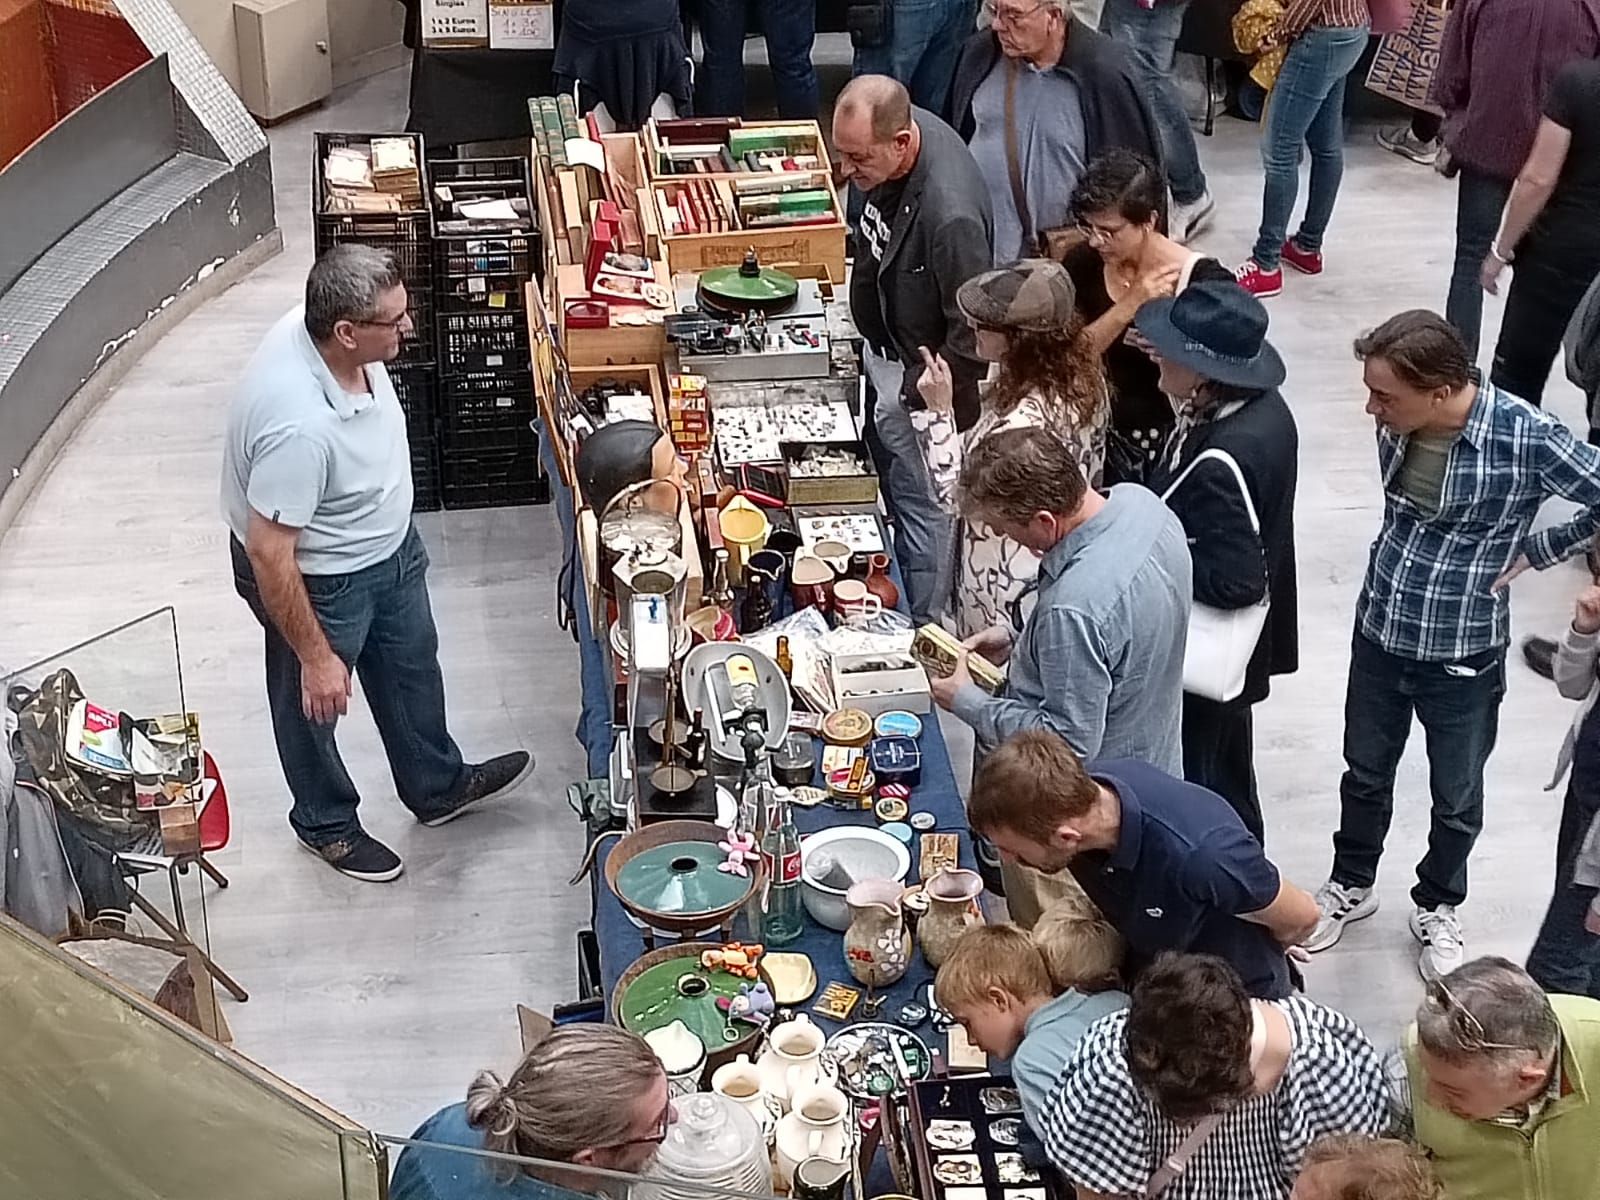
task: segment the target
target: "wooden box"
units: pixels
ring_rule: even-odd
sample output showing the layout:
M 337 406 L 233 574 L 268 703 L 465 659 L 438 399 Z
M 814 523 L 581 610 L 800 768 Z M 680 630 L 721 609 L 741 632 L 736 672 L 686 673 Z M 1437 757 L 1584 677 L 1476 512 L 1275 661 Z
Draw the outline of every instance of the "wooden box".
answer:
M 820 160 L 818 166 L 804 169 L 831 174 L 832 168 L 825 139 L 817 121 L 742 121 L 737 128 L 742 133 L 780 135 L 795 151 L 814 155 Z M 653 119 L 647 122 L 640 137 L 644 148 L 644 156 L 652 179 L 689 177 L 664 174 L 662 168 L 667 150 L 660 136 L 657 122 Z M 779 175 L 783 172 L 757 172 L 738 166 L 734 172 L 718 171 L 704 174 L 728 176 Z
M 879 480 L 873 469 L 870 452 L 863 441 L 829 443 L 829 447 L 851 451 L 859 457 L 864 467 L 864 473 L 817 476 L 797 475 L 793 468 L 812 443 L 783 441 L 779 445 L 788 478 L 787 499 L 791 505 L 871 504 L 878 500 Z
M 667 346 L 663 322 L 657 320 L 636 324 L 616 324 L 614 317 L 619 310 L 629 307 L 645 312 L 644 306 L 612 305 L 613 322 L 608 328 L 571 328 L 566 321 L 566 301 L 588 298 L 582 266 L 577 264 L 558 266 L 556 273 L 555 302 L 562 346 L 568 366 L 607 366 L 629 364 L 662 364 Z M 658 262 L 656 266 L 656 281 L 670 288 L 670 277 L 666 265 Z
M 650 396 L 655 414 L 655 421 L 663 430 L 667 429 L 667 413 L 664 388 L 661 373 L 653 363 L 597 366 L 569 366 L 569 374 L 574 395 L 601 381 L 612 380 L 636 385 L 639 391 Z
M 753 228 L 734 228 L 718 232 L 674 233 L 662 222 L 660 238 L 669 271 L 699 273 L 714 267 L 740 265 L 747 251 L 754 249 L 763 265 L 772 267 L 813 266 L 825 271 L 828 279 L 837 285 L 845 281 L 845 248 L 846 226 L 838 195 L 829 177 L 819 175 L 817 187 L 829 193 L 833 218 L 825 223 Z M 685 180 L 669 176 L 652 182 L 651 190 L 658 203 L 655 214 L 660 223 L 660 201 L 676 201 Z M 718 177 L 724 183 L 734 178 L 726 175 Z M 740 179 L 753 179 L 759 176 L 745 175 Z M 704 181 L 711 177 L 688 177 Z

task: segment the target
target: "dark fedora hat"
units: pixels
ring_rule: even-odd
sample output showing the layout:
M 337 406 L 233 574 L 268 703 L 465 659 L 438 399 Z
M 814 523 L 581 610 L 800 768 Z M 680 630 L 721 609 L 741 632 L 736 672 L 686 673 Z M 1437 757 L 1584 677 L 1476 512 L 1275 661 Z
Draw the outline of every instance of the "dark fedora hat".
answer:
M 1212 381 L 1245 388 L 1267 389 L 1280 385 L 1286 377 L 1284 362 L 1266 338 L 1269 317 L 1263 304 L 1234 281 L 1195 282 L 1176 297 L 1150 301 L 1139 307 L 1134 324 L 1161 357 L 1183 364 Z

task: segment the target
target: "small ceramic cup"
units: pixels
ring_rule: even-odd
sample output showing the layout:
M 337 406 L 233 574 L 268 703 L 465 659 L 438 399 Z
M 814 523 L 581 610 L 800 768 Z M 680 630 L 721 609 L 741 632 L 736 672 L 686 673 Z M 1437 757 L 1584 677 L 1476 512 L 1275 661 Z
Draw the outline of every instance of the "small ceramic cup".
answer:
M 828 564 L 837 576 L 844 577 L 848 572 L 852 553 L 850 547 L 842 541 L 832 540 L 822 540 L 813 544 L 810 552 Z
M 790 572 L 790 591 L 796 610 L 813 605 L 825 613 L 829 609 L 832 599 L 832 590 L 835 574 L 830 565 L 820 558 L 802 551 L 797 553 Z
M 685 624 L 689 629 L 695 644 L 702 644 L 709 641 L 727 641 L 736 639 L 737 632 L 733 617 L 729 612 L 714 605 L 707 605 L 689 613 L 685 618 Z
M 864 582 L 856 579 L 840 579 L 833 582 L 832 593 L 834 610 L 841 621 L 849 622 L 871 618 L 881 613 L 883 604 L 880 599 L 868 591 Z

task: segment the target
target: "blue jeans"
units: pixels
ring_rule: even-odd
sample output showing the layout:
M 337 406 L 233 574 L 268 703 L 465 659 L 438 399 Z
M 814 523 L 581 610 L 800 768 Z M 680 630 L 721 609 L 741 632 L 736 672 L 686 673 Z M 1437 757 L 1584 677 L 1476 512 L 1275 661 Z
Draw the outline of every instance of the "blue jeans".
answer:
M 397 552 L 387 560 L 351 574 L 303 577 L 312 607 L 334 652 L 359 676 L 384 746 L 399 798 L 421 821 L 440 814 L 468 775 L 460 752 L 446 726 L 444 686 L 438 660 L 438 640 L 426 585 L 428 554 L 414 526 Z M 267 614 L 243 545 L 231 539 L 234 586 L 264 628 L 268 701 L 280 762 L 293 798 L 289 822 L 303 842 L 315 848 L 356 834 L 361 827 L 356 813 L 360 798 L 337 751 L 334 724 L 317 724 L 302 713 L 300 659 Z
M 1171 78 L 1179 39 L 1190 0 L 1166 0 L 1149 9 L 1142 6 L 1135 0 L 1104 0 L 1100 30 L 1129 48 L 1135 74 L 1159 128 L 1162 150 L 1174 202 L 1187 205 L 1198 199 L 1206 190 L 1206 179 L 1200 165 L 1195 138 L 1185 109 Z
M 816 0 L 758 0 L 757 8 L 773 78 L 779 117 L 790 120 L 812 120 L 818 115 L 819 87 L 811 56 L 815 32 Z M 747 0 L 695 0 L 694 9 L 702 38 L 703 58 L 695 80 L 694 109 L 698 115 L 743 116 L 745 107 L 744 44 L 747 28 Z
M 1302 143 L 1311 155 L 1309 195 L 1303 220 L 1294 240 L 1305 251 L 1319 250 L 1337 198 L 1343 170 L 1343 107 L 1346 79 L 1367 45 L 1368 27 L 1352 28 L 1313 27 L 1292 42 L 1267 103 L 1261 134 L 1261 151 L 1265 180 L 1262 219 L 1252 257 L 1265 270 L 1276 270 L 1297 197 Z
M 1504 647 L 1486 651 L 1454 663 L 1422 662 L 1391 654 L 1358 633 L 1354 636 L 1346 699 L 1343 753 L 1347 768 L 1341 780 L 1341 826 L 1334 838 L 1333 880 L 1347 886 L 1372 887 L 1393 813 L 1395 775 L 1415 716 L 1424 729 L 1429 766 L 1432 818 L 1427 852 L 1419 864 L 1412 900 L 1424 908 L 1460 904 L 1466 897 L 1468 857 L 1482 826 L 1484 768 L 1496 741 L 1499 707 L 1505 691 Z
M 1459 170 L 1454 262 L 1447 295 L 1445 315 L 1466 343 L 1471 359 L 1476 360 L 1479 350 L 1483 301 L 1483 292 L 1480 281 L 1481 267 L 1499 227 L 1503 210 L 1509 198 L 1512 183 L 1464 166 Z
M 1573 877 L 1578 851 L 1600 808 L 1600 706 L 1591 709 L 1579 731 L 1556 844 L 1556 869 L 1554 890 L 1542 924 L 1526 963 L 1529 974 L 1547 991 L 1600 998 L 1600 936 L 1588 933 L 1584 926 L 1585 916 L 1598 889 L 1574 886 Z
M 876 397 L 873 419 L 874 430 L 887 460 L 883 465 L 882 481 L 894 527 L 895 552 L 905 586 L 907 607 L 918 626 L 937 620 L 947 598 L 948 566 L 954 522 L 940 507 L 935 497 L 921 447 L 900 393 L 902 367 L 864 348 L 863 360 Z
M 963 41 L 976 30 L 976 0 L 895 0 L 892 7 L 890 36 L 886 45 L 855 49 L 851 75 L 880 74 L 891 76 L 907 87 L 913 103 L 937 114 L 943 111 L 952 80 L 957 56 Z

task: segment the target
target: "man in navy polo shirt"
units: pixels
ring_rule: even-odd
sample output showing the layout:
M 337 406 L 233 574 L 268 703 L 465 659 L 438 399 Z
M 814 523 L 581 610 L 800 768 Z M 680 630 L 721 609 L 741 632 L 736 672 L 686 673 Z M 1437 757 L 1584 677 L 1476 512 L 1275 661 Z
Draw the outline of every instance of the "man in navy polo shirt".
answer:
M 1129 945 L 1127 972 L 1132 978 L 1162 950 L 1207 953 L 1222 957 L 1238 971 L 1252 997 L 1281 999 L 1294 989 L 1286 950 L 1311 933 L 1319 914 L 1311 895 L 1283 879 L 1231 807 L 1216 794 L 1135 760 L 1099 760 L 1086 767 L 1065 742 L 1053 733 L 1033 731 L 1014 735 L 986 758 L 975 779 L 968 812 L 972 829 L 987 836 L 1004 855 L 1046 873 L 1068 869 Z

